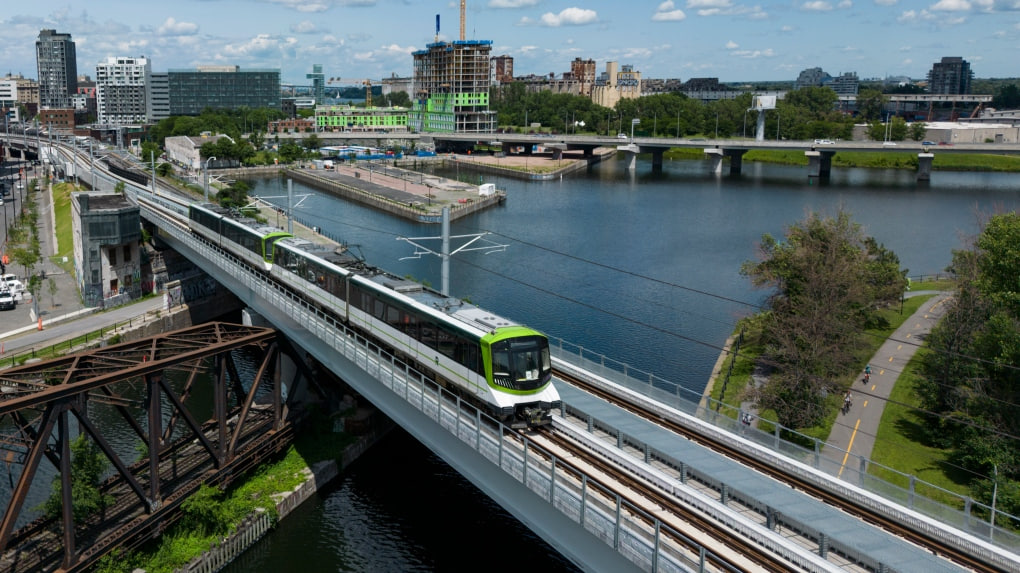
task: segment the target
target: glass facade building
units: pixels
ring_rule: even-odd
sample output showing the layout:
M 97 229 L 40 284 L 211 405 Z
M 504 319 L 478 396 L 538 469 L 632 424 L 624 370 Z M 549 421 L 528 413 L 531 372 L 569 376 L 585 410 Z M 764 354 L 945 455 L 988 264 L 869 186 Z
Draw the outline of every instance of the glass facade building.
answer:
M 179 70 L 168 70 L 168 78 L 170 102 L 170 115 L 199 115 L 205 108 L 218 109 L 233 109 L 245 106 L 252 108 L 281 108 L 281 82 L 279 69 L 253 69 L 243 70 L 236 66 L 212 66 L 193 69 Z

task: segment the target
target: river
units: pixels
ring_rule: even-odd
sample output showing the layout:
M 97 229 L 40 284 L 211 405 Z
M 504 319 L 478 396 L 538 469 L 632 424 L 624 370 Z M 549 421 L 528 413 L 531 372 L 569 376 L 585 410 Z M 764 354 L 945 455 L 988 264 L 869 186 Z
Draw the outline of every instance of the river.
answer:
M 941 273 L 988 213 L 1019 208 L 1020 190 L 1016 174 L 934 172 L 930 183 L 916 183 L 913 171 L 833 169 L 829 182 L 806 177 L 806 168 L 746 163 L 741 176 L 712 176 L 705 161 L 666 161 L 658 174 L 643 160 L 632 173 L 620 161 L 610 160 L 586 172 L 543 183 L 483 177 L 508 191 L 507 204 L 454 222 L 452 235 L 486 232 L 485 241 L 508 246 L 501 252 L 470 251 L 456 255 L 451 264 L 450 292 L 495 312 L 679 384 L 696 393 L 702 392 L 721 348 L 739 318 L 757 310 L 765 295 L 739 274 L 740 264 L 756 258 L 756 245 L 764 232 L 777 237 L 811 211 L 829 214 L 845 208 L 865 232 L 896 253 L 911 277 Z M 483 568 L 487 570 L 562 569 L 569 567 L 556 553 L 405 433 L 399 432 L 377 448 L 228 571 L 277 571 L 299 563 L 309 571 L 439 571 Z M 441 282 L 439 257 L 410 258 L 414 248 L 396 237 L 436 237 L 440 226 L 411 223 L 295 184 L 296 216 L 359 249 L 371 264 L 439 286 Z M 254 193 L 286 206 L 285 179 L 254 180 Z M 474 181 L 479 175 L 460 172 L 461 179 Z

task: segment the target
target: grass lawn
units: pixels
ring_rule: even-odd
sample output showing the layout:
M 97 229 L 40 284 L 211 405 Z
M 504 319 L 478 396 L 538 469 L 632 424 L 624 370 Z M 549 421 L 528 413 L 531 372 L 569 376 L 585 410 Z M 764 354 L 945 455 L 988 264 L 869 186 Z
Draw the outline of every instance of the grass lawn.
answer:
M 73 245 L 71 215 L 71 193 L 74 187 L 68 183 L 62 183 L 53 185 L 52 196 L 56 226 L 57 246 L 57 251 L 52 260 L 67 272 L 73 272 L 73 266 L 70 262 L 73 258 Z M 61 262 L 66 255 L 69 261 L 66 265 Z
M 947 463 L 947 452 L 942 449 L 928 446 L 925 442 L 922 416 L 918 410 L 920 402 L 914 390 L 922 349 L 910 362 L 897 380 L 889 399 L 884 408 L 871 458 L 874 463 L 869 466 L 869 473 L 905 489 L 909 488 L 909 478 L 875 464 L 889 467 L 949 491 L 962 495 L 969 495 L 969 474 Z M 917 491 L 927 497 L 961 508 L 960 500 L 937 489 L 928 487 Z
M 728 381 L 724 385 L 723 380 L 730 368 L 730 362 L 735 359 L 732 354 L 726 360 L 720 372 L 720 379 L 713 385 L 711 397 L 728 405 L 720 408 L 720 412 L 735 418 L 738 414 L 740 402 L 750 383 L 754 363 L 764 350 L 759 340 L 760 332 L 753 325 L 753 320 L 742 322 L 738 327 L 747 326 L 744 336 L 744 342 L 740 349 Z M 856 355 L 862 371 L 869 360 L 890 335 L 927 301 L 932 295 L 922 295 L 903 300 L 902 313 L 899 305 L 879 312 L 889 322 L 886 328 L 868 330 L 863 337 L 863 347 Z M 827 440 L 841 404 L 841 395 L 829 396 L 830 412 L 817 426 L 799 429 L 799 433 L 812 439 Z M 758 413 L 760 419 L 758 427 L 765 431 L 772 431 L 772 423 L 778 419 L 774 411 L 766 410 Z M 850 387 L 860 370 L 847 374 L 842 386 Z M 785 437 L 806 446 L 813 447 L 808 440 L 794 436 Z

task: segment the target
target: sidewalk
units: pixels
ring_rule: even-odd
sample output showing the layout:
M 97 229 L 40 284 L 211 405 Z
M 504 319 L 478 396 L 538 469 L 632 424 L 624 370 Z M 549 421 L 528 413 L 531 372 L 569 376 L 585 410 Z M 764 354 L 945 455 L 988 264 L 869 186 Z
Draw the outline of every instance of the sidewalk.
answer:
M 870 360 L 871 372 L 870 381 L 865 385 L 863 373 L 859 374 L 850 390 L 853 397 L 852 405 L 846 414 L 839 414 L 822 451 L 822 456 L 838 464 L 840 475 L 851 460 L 870 459 L 884 406 L 899 375 L 917 351 L 919 345 L 945 312 L 946 302 L 952 295 L 939 293 L 926 302 L 891 335 Z

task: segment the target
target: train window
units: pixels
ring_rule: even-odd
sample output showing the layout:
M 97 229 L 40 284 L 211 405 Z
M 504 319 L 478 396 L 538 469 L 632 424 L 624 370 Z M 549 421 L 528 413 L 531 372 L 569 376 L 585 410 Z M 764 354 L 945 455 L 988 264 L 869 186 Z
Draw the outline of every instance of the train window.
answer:
M 373 309 L 372 313 L 375 318 L 379 320 L 383 320 L 385 316 L 386 308 L 385 302 L 381 300 L 378 299 L 374 300 Z
M 492 353 L 492 358 L 493 376 L 510 377 L 510 355 L 509 351 L 505 349 L 501 350 L 497 350 L 494 345 Z
M 402 322 L 401 316 L 403 313 L 397 308 L 392 306 L 388 306 L 386 310 L 386 320 L 387 324 L 396 328 L 400 330 L 403 320 Z

